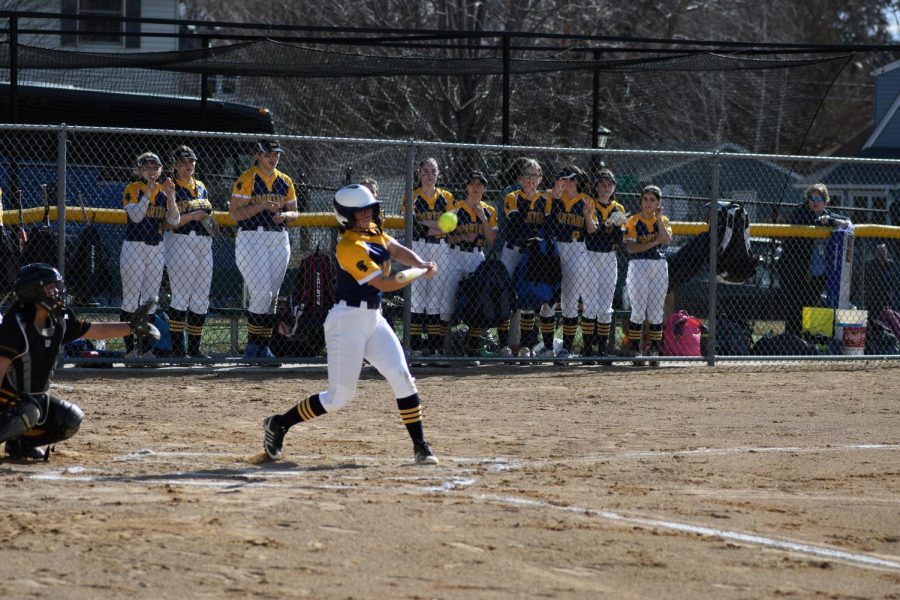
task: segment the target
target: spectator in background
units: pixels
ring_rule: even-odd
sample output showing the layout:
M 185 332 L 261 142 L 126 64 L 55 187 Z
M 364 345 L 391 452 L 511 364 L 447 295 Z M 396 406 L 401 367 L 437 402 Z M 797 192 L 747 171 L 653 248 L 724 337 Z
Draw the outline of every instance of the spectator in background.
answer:
M 788 237 L 784 243 L 783 252 L 780 262 L 781 281 L 789 311 L 785 320 L 785 331 L 799 335 L 802 330 L 802 310 L 804 306 L 816 307 L 821 305 L 821 295 L 824 290 L 827 277 L 827 254 L 828 238 L 816 238 Z M 845 229 L 851 222 L 826 208 L 831 200 L 826 186 L 818 182 L 806 189 L 804 202 L 796 207 L 791 215 L 789 223 L 793 225 L 819 226 Z
M 870 318 L 879 318 L 884 308 L 895 309 L 892 300 L 894 288 L 897 284 L 898 273 L 895 264 L 888 251 L 886 244 L 880 243 L 875 248 L 873 258 L 865 263 L 864 290 L 864 302 Z

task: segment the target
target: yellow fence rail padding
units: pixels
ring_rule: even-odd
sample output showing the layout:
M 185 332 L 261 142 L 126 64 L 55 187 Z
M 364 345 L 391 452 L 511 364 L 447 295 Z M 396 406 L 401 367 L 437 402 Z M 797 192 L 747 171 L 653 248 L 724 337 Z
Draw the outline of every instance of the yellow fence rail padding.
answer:
M 828 227 L 757 223 L 750 225 L 751 236 L 779 238 L 795 237 L 812 238 L 828 238 L 834 229 Z M 337 227 L 333 212 L 302 213 L 297 219 L 288 223 L 288 227 Z M 900 227 L 870 224 L 854 225 L 854 234 L 861 238 L 883 238 L 900 239 Z M 93 208 L 87 207 L 86 211 L 89 219 L 96 223 L 111 224 L 126 224 L 127 218 L 124 209 Z M 708 225 L 704 222 L 670 222 L 675 235 L 697 235 L 708 230 Z M 27 224 L 41 222 L 45 209 L 37 207 L 23 210 L 23 221 Z M 385 215 L 384 222 L 386 229 L 401 230 L 405 228 L 405 219 L 398 215 Z M 214 211 L 213 216 L 220 226 L 233 227 L 237 224 L 229 213 L 224 211 Z M 84 216 L 81 208 L 76 206 L 66 208 L 66 222 L 84 222 Z M 2 213 L 2 223 L 7 226 L 14 226 L 18 224 L 18 211 L 6 208 Z M 51 206 L 48 219 L 56 222 L 57 207 Z

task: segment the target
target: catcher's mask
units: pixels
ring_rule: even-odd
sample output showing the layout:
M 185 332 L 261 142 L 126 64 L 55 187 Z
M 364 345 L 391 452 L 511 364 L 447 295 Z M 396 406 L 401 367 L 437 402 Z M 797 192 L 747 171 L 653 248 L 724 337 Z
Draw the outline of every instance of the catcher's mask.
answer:
M 64 280 L 60 272 L 52 266 L 44 263 L 33 263 L 21 267 L 17 273 L 14 285 L 14 290 L 17 300 L 26 304 L 31 303 L 38 304 L 57 316 L 65 309 L 65 287 Z M 55 284 L 52 288 L 48 288 L 51 284 Z
M 373 211 L 372 221 L 380 228 L 382 224 L 380 203 L 366 186 L 359 184 L 352 184 L 339 189 L 334 196 L 333 204 L 335 216 L 342 230 L 352 229 L 356 222 L 356 212 L 371 207 Z

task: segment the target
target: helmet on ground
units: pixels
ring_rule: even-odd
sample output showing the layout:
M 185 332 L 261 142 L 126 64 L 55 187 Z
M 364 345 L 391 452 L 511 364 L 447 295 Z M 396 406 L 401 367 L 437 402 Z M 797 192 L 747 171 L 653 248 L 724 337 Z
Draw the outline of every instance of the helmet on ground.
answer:
M 360 184 L 353 184 L 341 188 L 335 193 L 333 203 L 335 216 L 341 228 L 346 229 L 352 228 L 356 221 L 355 212 L 371 207 L 373 211 L 372 219 L 379 228 L 381 224 L 380 204 L 367 187 Z
M 64 280 L 60 272 L 54 267 L 45 263 L 31 263 L 20 268 L 17 273 L 14 285 L 14 290 L 17 300 L 23 303 L 32 303 L 40 305 L 52 313 L 58 313 L 65 308 L 65 289 Z M 50 293 L 45 288 L 50 284 L 56 284 Z

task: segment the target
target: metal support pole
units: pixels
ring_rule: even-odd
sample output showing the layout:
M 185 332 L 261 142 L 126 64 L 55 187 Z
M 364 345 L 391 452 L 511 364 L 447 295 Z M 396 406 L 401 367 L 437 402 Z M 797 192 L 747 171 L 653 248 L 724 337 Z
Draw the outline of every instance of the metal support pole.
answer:
M 414 142 L 410 141 L 407 147 L 406 191 L 404 196 L 405 200 L 403 207 L 404 223 L 404 242 L 407 247 L 412 247 L 413 221 L 414 217 L 413 210 L 413 202 L 416 150 Z M 406 352 L 410 353 L 411 299 L 411 291 L 410 286 L 406 286 L 402 292 L 404 301 L 403 316 L 403 337 L 402 342 Z
M 510 144 L 510 99 L 511 95 L 510 84 L 510 66 L 511 62 L 510 49 L 510 38 L 508 34 L 502 36 L 502 52 L 503 68 L 502 85 L 503 89 L 502 108 L 503 115 L 502 122 L 502 144 L 506 145 Z
M 57 136 L 58 145 L 57 172 L 57 213 L 58 265 L 61 274 L 65 275 L 66 220 L 66 202 L 67 190 L 66 183 L 67 161 L 67 128 L 65 124 L 60 124 Z
M 9 67 L 10 73 L 9 77 L 10 85 L 9 89 L 10 97 L 10 123 L 18 123 L 18 16 L 11 16 L 9 19 L 9 62 Z
M 200 93 L 201 105 L 201 109 L 206 109 L 209 95 L 208 88 L 208 74 L 204 71 L 201 75 L 201 88 Z M 210 41 L 208 37 L 202 37 L 202 47 L 207 51 L 210 47 Z M 204 52 L 204 56 L 208 54 L 208 52 Z
M 591 126 L 591 148 L 599 148 L 599 140 L 600 110 L 599 106 L 600 86 L 600 70 L 595 68 L 593 71 L 592 90 L 592 103 Z M 599 57 L 599 54 L 596 50 L 593 54 L 596 61 Z
M 715 365 L 716 322 L 717 318 L 716 312 L 717 308 L 717 265 L 718 233 L 718 209 L 719 189 L 720 161 L 718 157 L 719 152 L 717 149 L 713 161 L 711 177 L 711 197 L 709 219 L 709 268 L 708 275 L 709 287 L 708 304 L 709 308 L 707 354 L 707 363 L 710 367 Z

